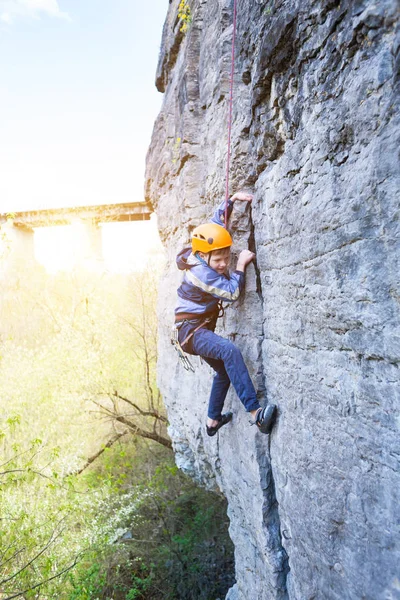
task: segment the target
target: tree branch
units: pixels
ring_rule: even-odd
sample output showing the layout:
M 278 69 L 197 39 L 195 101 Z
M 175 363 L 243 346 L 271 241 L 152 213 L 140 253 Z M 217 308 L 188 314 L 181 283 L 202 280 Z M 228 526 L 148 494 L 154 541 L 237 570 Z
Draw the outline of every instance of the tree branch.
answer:
M 69 473 L 69 475 L 79 475 L 91 464 L 107 449 L 111 447 L 115 443 L 122 437 L 128 433 L 128 431 L 123 431 L 125 432 L 115 434 L 105 445 L 103 445 L 101 449 L 87 459 L 84 465 L 78 470 Z
M 151 416 L 158 420 L 159 420 L 165 423 L 168 423 L 168 419 L 155 410 L 151 411 L 144 411 L 136 404 L 132 401 L 122 396 L 116 391 L 115 391 L 113 395 L 121 400 L 122 400 L 130 405 L 138 411 L 140 415 L 145 416 Z
M 51 577 L 45 580 L 43 580 L 39 583 L 20 592 L 15 593 L 2 599 L 3 600 L 12 600 L 15 598 L 23 596 L 28 592 L 42 586 L 47 583 L 59 577 L 73 568 L 77 565 L 80 555 L 84 553 L 82 552 L 76 556 L 73 563 L 58 573 Z
M 122 416 L 114 416 L 115 420 L 124 424 L 130 428 L 136 436 L 138 435 L 147 439 L 150 439 L 172 450 L 172 444 L 170 440 L 158 434 L 146 431 L 140 428 L 135 424 Z
M 31 559 L 16 572 L 7 578 L 0 581 L 0 586 L 6 583 L 19 575 L 22 571 L 26 569 L 45 552 L 56 539 L 62 534 L 63 530 L 62 530 L 55 535 L 56 529 L 54 529 L 48 541 L 44 547 Z M 60 525 L 63 519 L 58 523 L 57 523 L 56 527 Z

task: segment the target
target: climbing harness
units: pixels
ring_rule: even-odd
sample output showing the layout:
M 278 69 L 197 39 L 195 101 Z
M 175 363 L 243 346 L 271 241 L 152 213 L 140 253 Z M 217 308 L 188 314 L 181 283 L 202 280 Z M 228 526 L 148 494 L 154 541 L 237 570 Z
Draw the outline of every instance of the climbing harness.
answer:
M 195 372 L 195 370 L 187 355 L 186 355 L 179 342 L 178 337 L 178 329 L 175 324 L 172 330 L 171 343 L 177 352 L 178 353 L 178 357 L 183 367 L 187 371 Z
M 236 26 L 237 22 L 237 0 L 234 0 L 233 15 L 233 34 L 232 38 L 231 61 L 230 90 L 228 120 L 228 147 L 226 169 L 226 177 L 225 200 L 225 216 L 224 225 L 227 229 L 228 215 L 229 186 L 229 177 L 231 153 L 231 141 L 232 119 L 233 97 L 233 83 L 234 73 L 235 51 Z
M 178 338 L 179 330 L 179 326 L 187 319 L 183 319 L 175 323 L 172 329 L 171 343 L 177 352 L 180 361 L 185 370 L 194 372 L 195 370 L 192 364 L 183 348 L 192 338 L 195 333 L 200 329 L 214 320 L 218 319 L 224 315 L 224 309 L 221 301 L 218 304 L 218 312 L 206 318 L 186 337 L 181 345 Z M 203 363 L 202 356 L 200 358 L 201 363 Z
M 182 347 L 186 345 L 197 331 L 205 325 L 212 321 L 212 317 L 209 317 L 200 323 L 185 339 L 180 345 L 178 337 L 179 330 L 178 325 L 184 322 L 182 321 L 175 324 L 172 330 L 171 343 L 177 352 L 180 361 L 185 370 L 194 372 L 195 370 L 191 362 Z
M 210 317 L 206 319 L 191 332 L 185 339 L 182 343 L 182 346 L 186 345 L 197 331 L 203 327 L 207 324 L 212 321 L 212 317 Z

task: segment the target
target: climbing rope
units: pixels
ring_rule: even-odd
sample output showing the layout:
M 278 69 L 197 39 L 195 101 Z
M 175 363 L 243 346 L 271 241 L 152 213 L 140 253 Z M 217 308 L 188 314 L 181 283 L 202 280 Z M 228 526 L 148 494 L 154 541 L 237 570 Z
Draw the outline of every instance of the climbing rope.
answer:
M 235 40 L 236 34 L 237 12 L 237 0 L 234 0 L 233 13 L 233 32 L 232 39 L 231 62 L 230 89 L 228 119 L 228 145 L 226 169 L 226 178 L 225 201 L 225 218 L 224 222 L 225 228 L 227 228 L 228 216 L 229 185 L 229 177 L 231 153 L 231 140 L 232 118 L 233 96 L 234 60 L 235 62 Z

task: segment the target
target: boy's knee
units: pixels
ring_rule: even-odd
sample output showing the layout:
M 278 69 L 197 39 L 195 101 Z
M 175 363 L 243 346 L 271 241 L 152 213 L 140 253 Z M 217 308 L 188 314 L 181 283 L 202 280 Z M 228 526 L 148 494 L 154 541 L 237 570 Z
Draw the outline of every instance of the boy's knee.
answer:
M 242 357 L 241 352 L 237 346 L 230 341 L 229 340 L 225 340 L 225 342 L 223 346 L 223 352 L 225 357 L 230 356 L 234 357 L 238 356 Z

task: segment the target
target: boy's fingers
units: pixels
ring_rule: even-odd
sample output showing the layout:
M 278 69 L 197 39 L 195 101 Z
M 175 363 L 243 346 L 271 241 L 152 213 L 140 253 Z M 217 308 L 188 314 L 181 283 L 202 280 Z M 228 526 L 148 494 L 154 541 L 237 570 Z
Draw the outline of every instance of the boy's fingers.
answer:
M 240 256 L 246 263 L 247 264 L 251 262 L 255 257 L 255 254 L 252 252 L 248 250 L 243 250 L 240 254 Z
M 246 193 L 242 192 L 237 192 L 232 198 L 233 200 L 252 201 L 254 195 Z

